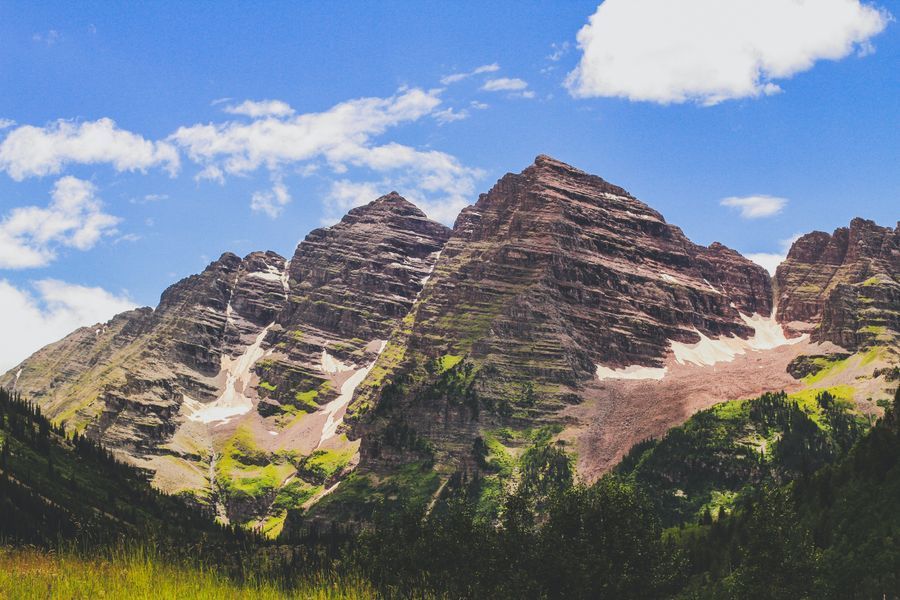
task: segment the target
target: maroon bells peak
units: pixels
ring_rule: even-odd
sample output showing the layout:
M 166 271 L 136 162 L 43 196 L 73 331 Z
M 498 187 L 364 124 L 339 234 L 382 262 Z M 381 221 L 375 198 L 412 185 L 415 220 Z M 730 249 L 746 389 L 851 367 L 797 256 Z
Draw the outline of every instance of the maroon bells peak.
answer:
M 284 523 L 288 509 L 323 518 L 353 519 L 365 515 L 377 498 L 400 493 L 436 495 L 452 477 L 481 477 L 489 446 L 519 453 L 535 431 L 545 431 L 577 453 L 579 470 L 588 480 L 605 471 L 637 441 L 661 434 L 703 407 L 772 390 L 802 390 L 827 360 L 842 360 L 841 367 L 816 376 L 820 385 L 854 386 L 862 410 L 875 411 L 866 401 L 898 361 L 900 233 L 858 218 L 832 235 L 815 231 L 797 240 L 773 281 L 765 270 L 722 244 L 698 245 L 656 211 L 620 187 L 542 154 L 522 173 L 506 175 L 460 214 L 452 230 L 436 223 L 394 191 L 350 212 L 337 224 L 309 232 L 289 261 L 272 252 L 254 252 L 243 258 L 229 253 L 163 292 L 159 306 L 122 313 L 106 323 L 82 329 L 42 349 L 0 379 L 40 405 L 44 413 L 101 441 L 124 459 L 146 468 L 156 486 L 214 510 L 221 520 L 264 527 Z

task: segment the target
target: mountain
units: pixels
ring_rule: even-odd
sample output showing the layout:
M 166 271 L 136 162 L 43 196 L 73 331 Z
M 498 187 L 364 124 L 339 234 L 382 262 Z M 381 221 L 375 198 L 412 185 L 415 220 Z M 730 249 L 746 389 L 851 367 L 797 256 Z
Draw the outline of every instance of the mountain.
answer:
M 302 517 L 348 520 L 368 517 L 381 503 L 401 501 L 431 506 L 456 487 L 474 489 L 479 511 L 492 515 L 502 494 L 524 480 L 541 489 L 573 467 L 588 482 L 611 470 L 635 444 L 657 437 L 713 405 L 781 391 L 809 399 L 826 392 L 861 417 L 882 412 L 877 404 L 900 362 L 897 340 L 897 231 L 859 219 L 832 235 L 815 232 L 797 240 L 774 280 L 762 268 L 717 242 L 703 247 L 622 188 L 542 154 L 522 173 L 506 175 L 460 214 L 452 230 L 432 221 L 395 192 L 350 211 L 338 224 L 310 232 L 288 261 L 273 252 L 255 252 L 243 258 L 229 253 L 164 292 L 157 307 L 124 312 L 105 324 L 84 328 L 43 349 L 0 378 L 0 384 L 29 397 L 47 414 L 109 447 L 119 457 L 145 469 L 157 488 L 214 510 L 220 521 L 249 525 L 273 536 Z
M 858 218 L 852 220 L 849 227 L 838 228 L 831 234 L 816 231 L 803 236 L 794 242 L 784 262 L 776 270 L 775 283 L 778 293 L 778 319 L 793 328 L 811 330 L 813 340 L 827 340 L 851 350 L 878 345 L 897 345 L 900 341 L 900 236 L 900 223 L 897 228 L 881 227 L 871 221 Z
M 216 506 L 220 520 L 278 528 L 279 505 L 298 505 L 324 490 L 324 485 L 348 465 L 358 445 L 337 434 L 343 410 L 394 325 L 406 314 L 426 280 L 449 231 L 394 192 L 349 212 L 339 224 L 309 233 L 289 262 L 273 252 L 254 252 L 242 259 L 227 252 L 198 275 L 188 277 L 165 290 L 156 309 L 144 308 L 118 315 L 105 325 L 83 328 L 36 353 L 0 379 L 0 384 L 27 396 L 55 421 L 64 421 L 150 473 L 155 486 L 169 493 L 180 493 L 199 504 Z

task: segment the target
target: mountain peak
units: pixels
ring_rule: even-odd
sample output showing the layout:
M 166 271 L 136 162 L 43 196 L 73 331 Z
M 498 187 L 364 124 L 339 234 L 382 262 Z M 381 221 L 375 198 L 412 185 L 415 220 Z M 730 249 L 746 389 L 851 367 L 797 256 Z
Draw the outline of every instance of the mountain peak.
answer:
M 421 219 L 427 219 L 425 213 L 414 204 L 394 190 L 366 204 L 351 209 L 341 222 L 352 222 L 361 218 L 367 220 L 380 220 L 397 216 Z

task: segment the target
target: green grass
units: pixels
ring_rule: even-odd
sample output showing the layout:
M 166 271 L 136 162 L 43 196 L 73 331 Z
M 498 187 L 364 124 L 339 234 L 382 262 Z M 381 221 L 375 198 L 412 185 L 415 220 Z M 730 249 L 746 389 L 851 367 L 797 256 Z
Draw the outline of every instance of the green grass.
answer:
M 341 450 L 316 450 L 304 459 L 300 468 L 303 471 L 310 474 L 315 480 L 325 482 L 341 471 L 348 465 L 355 452 L 355 447 L 348 447 Z
M 855 360 L 855 357 L 851 356 L 846 359 L 834 361 L 826 358 L 816 358 L 812 362 L 821 369 L 813 374 L 803 378 L 804 383 L 810 385 L 818 382 L 829 376 L 837 374 L 846 369 L 851 360 Z
M 375 597 L 375 590 L 362 578 L 318 575 L 294 582 L 291 591 L 285 591 L 273 583 L 251 578 L 240 585 L 214 570 L 164 562 L 148 550 L 114 551 L 110 555 L 87 559 L 66 553 L 47 553 L 32 549 L 0 549 L 0 597 L 10 600 L 96 598 L 144 600 L 172 600 L 186 598 L 198 600 L 279 600 L 284 599 L 335 600 L 351 600 Z
M 462 361 L 463 357 L 460 355 L 445 354 L 437 359 L 438 364 L 439 372 L 444 372 L 451 369 Z
M 273 462 L 266 452 L 257 447 L 248 428 L 240 427 L 225 446 L 216 466 L 217 480 L 228 496 L 236 498 L 245 497 L 260 498 L 274 492 L 280 484 L 294 469 L 292 465 L 285 461 Z
M 317 402 L 315 401 L 319 394 L 319 389 L 314 389 L 303 392 L 297 392 L 294 397 L 295 400 L 302 405 L 312 409 L 313 411 L 318 410 L 319 406 Z

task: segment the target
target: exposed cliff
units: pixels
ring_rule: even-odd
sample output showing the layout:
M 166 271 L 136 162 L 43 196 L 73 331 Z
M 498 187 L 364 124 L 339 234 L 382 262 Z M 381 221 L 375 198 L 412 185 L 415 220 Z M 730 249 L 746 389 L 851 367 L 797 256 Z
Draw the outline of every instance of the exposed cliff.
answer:
M 832 235 L 816 231 L 803 236 L 793 244 L 786 259 L 777 269 L 775 279 L 778 297 L 778 317 L 780 321 L 799 329 L 810 324 L 813 340 L 831 341 L 850 350 L 875 345 L 897 345 L 900 340 L 900 228 L 881 227 L 871 221 L 856 218 L 847 227 L 837 228 Z

